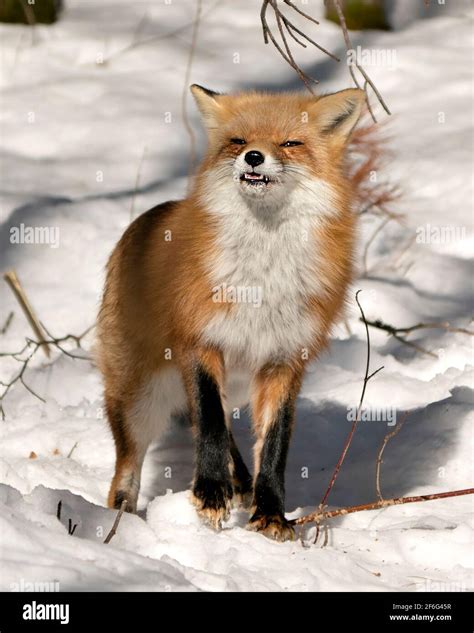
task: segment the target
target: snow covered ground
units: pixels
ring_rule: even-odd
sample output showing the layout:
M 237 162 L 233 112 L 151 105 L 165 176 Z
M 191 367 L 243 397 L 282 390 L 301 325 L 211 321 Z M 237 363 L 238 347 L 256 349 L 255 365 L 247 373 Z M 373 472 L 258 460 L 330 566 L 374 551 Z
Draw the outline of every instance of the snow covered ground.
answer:
M 193 455 L 189 428 L 179 421 L 146 458 L 139 516 L 125 515 L 111 544 L 102 544 L 116 513 L 103 507 L 114 466 L 114 448 L 103 414 L 99 374 L 89 362 L 54 353 L 50 363 L 38 352 L 25 375 L 26 383 L 46 400 L 43 404 L 18 384 L 5 399 L 6 420 L 0 423 L 0 589 L 18 590 L 30 583 L 52 583 L 61 590 L 207 590 L 303 591 L 466 590 L 472 589 L 472 497 L 462 497 L 351 515 L 331 521 L 327 548 L 303 546 L 299 541 L 279 544 L 244 530 L 246 514 L 235 510 L 228 525 L 218 535 L 199 523 L 187 498 Z M 80 332 L 95 321 L 106 259 L 133 214 L 185 193 L 189 142 L 181 117 L 181 102 L 195 2 L 188 0 L 170 2 L 66 1 L 67 9 L 56 26 L 30 28 L 0 25 L 2 45 L 0 270 L 15 268 L 41 320 L 55 336 Z M 376 239 L 368 255 L 369 275 L 357 282 L 367 317 L 404 327 L 422 321 L 448 320 L 458 327 L 469 327 L 472 310 L 472 85 L 471 46 L 473 10 L 454 0 L 436 17 L 419 21 L 397 32 L 353 34 L 354 45 L 397 51 L 395 68 L 367 68 L 394 113 L 388 128 L 393 156 L 384 175 L 403 188 L 404 226 L 390 222 Z M 439 330 L 421 330 L 412 339 L 437 354 L 437 359 L 417 352 L 372 329 L 372 365 L 386 367 L 369 384 L 366 406 L 411 412 L 400 434 L 387 446 L 382 471 L 382 487 L 385 497 L 444 491 L 472 486 L 472 338 Z M 346 411 L 358 403 L 365 360 L 365 336 L 355 308 L 349 320 L 351 335 L 342 327 L 336 331 L 331 349 L 308 373 L 298 405 L 297 422 L 287 470 L 287 509 L 294 517 L 318 504 L 350 427 Z M 252 87 L 278 89 L 299 87 L 296 78 L 273 49 L 263 45 L 255 1 L 205 0 L 191 80 L 221 91 Z M 384 435 L 393 428 L 383 421 L 363 421 L 360 426 L 329 502 L 336 507 L 375 500 L 375 460 Z M 10 310 L 16 313 L 9 329 L 0 338 L 0 352 L 17 351 L 31 331 L 7 286 L 0 286 L 0 327 Z M 308 49 L 299 53 L 299 60 L 322 81 L 324 91 L 349 86 L 347 69 Z M 20 226 L 60 228 L 58 246 L 12 243 L 10 228 Z M 343 44 L 338 27 L 323 20 L 315 32 L 320 43 L 343 56 Z M 234 423 L 237 440 L 249 459 L 251 442 L 248 415 Z M 1 359 L 0 380 L 7 381 L 19 366 L 12 359 Z M 365 219 L 362 235 L 369 236 L 379 220 Z M 321 16 L 321 2 L 306 3 L 306 10 Z M 442 227 L 454 227 L 454 233 L 437 240 Z M 189 110 L 196 129 L 199 119 L 189 97 Z M 308 544 L 315 528 L 308 528 L 303 534 Z M 58 501 L 62 501 L 61 520 L 56 520 Z M 83 342 L 90 352 L 93 334 Z M 69 536 L 68 521 L 77 526 Z

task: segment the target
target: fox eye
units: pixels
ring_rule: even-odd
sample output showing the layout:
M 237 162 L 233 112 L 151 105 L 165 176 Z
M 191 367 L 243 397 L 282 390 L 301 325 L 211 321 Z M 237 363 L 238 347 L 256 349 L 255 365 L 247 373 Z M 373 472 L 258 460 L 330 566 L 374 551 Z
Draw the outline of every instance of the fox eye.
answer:
M 291 147 L 303 145 L 303 142 L 295 140 L 289 140 L 279 145 L 282 147 Z
M 230 140 L 232 144 L 243 145 L 247 144 L 245 143 L 247 142 L 243 139 L 239 138 L 231 138 Z

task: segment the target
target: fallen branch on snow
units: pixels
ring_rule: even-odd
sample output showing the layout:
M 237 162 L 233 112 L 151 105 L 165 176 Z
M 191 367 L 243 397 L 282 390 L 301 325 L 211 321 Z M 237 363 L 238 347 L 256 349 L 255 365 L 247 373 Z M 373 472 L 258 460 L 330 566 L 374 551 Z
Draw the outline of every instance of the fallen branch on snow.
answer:
M 50 355 L 50 351 L 45 339 L 43 330 L 39 321 L 16 274 L 15 270 L 11 270 L 4 274 L 4 279 L 11 289 L 25 314 L 30 325 L 38 339 L 39 344 L 48 358 Z
M 366 325 L 382 330 L 386 332 L 400 342 L 415 349 L 420 352 L 432 356 L 430 357 L 439 358 L 436 354 L 405 338 L 405 336 L 412 332 L 422 329 L 442 329 L 448 332 L 461 333 L 472 336 L 474 335 L 474 331 L 463 328 L 452 327 L 448 322 L 419 323 L 415 325 L 407 327 L 396 327 L 379 320 L 380 319 L 374 321 L 359 319 L 367 324 Z
M 406 419 L 408 415 L 408 412 L 406 412 L 402 419 L 396 427 L 392 432 L 386 434 L 378 454 L 376 464 L 376 472 L 375 479 L 377 496 L 379 501 L 383 501 L 383 497 L 381 492 L 380 479 L 380 473 L 381 465 L 383 462 L 383 454 L 388 443 L 391 439 L 397 435 L 403 426 Z
M 17 352 L 0 352 L 0 358 L 11 358 L 20 363 L 21 367 L 20 371 L 7 383 L 0 381 L 0 386 L 4 388 L 3 392 L 0 396 L 0 414 L 3 420 L 5 419 L 5 413 L 3 403 L 6 396 L 13 386 L 17 383 L 21 383 L 26 390 L 42 402 L 46 401 L 30 387 L 26 382 L 24 376 L 30 362 L 40 347 L 46 345 L 54 347 L 67 356 L 76 360 L 84 360 L 91 361 L 90 357 L 74 354 L 64 348 L 62 344 L 70 341 L 74 341 L 77 348 L 81 348 L 82 339 L 95 327 L 95 323 L 79 335 L 69 334 L 62 337 L 55 337 L 50 334 L 43 324 L 41 326 L 49 338 L 38 341 L 28 338 L 23 348 Z
M 311 522 L 319 523 L 323 520 L 358 512 L 385 508 L 402 504 L 419 502 L 460 496 L 474 494 L 474 487 L 468 489 L 464 489 L 446 492 L 442 492 L 426 495 L 412 496 L 388 499 L 381 500 L 371 503 L 347 507 L 329 511 L 322 511 L 318 510 L 308 515 L 289 521 L 295 525 L 302 525 Z
M 116 533 L 117 531 L 118 526 L 126 507 L 127 501 L 128 500 L 124 499 L 121 504 L 120 508 L 118 512 L 112 527 L 110 531 L 104 541 L 104 544 L 108 544 Z

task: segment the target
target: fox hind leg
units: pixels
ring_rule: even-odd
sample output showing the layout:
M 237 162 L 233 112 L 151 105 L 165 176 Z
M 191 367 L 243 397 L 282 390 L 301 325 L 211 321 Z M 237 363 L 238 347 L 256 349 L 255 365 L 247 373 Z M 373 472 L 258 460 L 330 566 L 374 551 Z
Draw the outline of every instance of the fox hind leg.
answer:
M 141 382 L 141 386 L 135 390 L 134 395 L 128 395 L 129 406 L 126 408 L 116 401 L 106 397 L 107 410 L 115 441 L 116 451 L 116 468 L 108 499 L 109 507 L 120 508 L 123 501 L 127 499 L 126 510 L 135 513 L 140 485 L 142 467 L 146 452 L 151 442 L 159 437 L 168 424 L 171 414 L 184 408 L 186 403 L 186 397 L 181 379 L 178 373 L 172 370 L 162 370 L 145 377 Z
M 132 433 L 123 405 L 119 402 L 106 399 L 106 406 L 109 422 L 111 426 L 115 442 L 116 454 L 115 472 L 108 495 L 108 504 L 110 508 L 120 509 L 124 501 L 126 501 L 125 510 L 132 513 L 136 512 L 142 465 L 148 444 L 137 442 Z
M 250 507 L 252 500 L 252 495 L 253 489 L 252 482 L 252 478 L 243 459 L 237 446 L 231 430 L 229 429 L 231 464 L 232 482 L 234 495 L 239 504 L 246 508 Z

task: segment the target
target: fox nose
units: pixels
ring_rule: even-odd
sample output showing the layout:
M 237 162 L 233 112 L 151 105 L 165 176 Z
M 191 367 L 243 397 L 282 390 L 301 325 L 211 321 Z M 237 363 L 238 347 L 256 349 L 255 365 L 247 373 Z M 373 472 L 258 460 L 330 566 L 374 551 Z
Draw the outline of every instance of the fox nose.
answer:
M 261 152 L 254 150 L 250 151 L 245 154 L 245 162 L 251 166 L 254 167 L 264 162 L 265 158 L 263 154 Z

